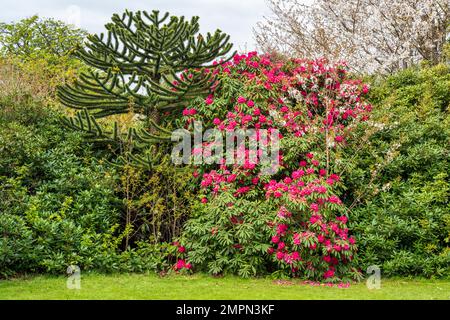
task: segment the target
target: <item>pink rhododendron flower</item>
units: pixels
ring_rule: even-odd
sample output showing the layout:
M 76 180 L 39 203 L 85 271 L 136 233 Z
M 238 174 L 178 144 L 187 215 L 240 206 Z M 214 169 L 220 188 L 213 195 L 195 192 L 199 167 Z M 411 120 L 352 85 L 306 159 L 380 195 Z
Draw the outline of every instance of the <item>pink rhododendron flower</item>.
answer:
M 341 203 L 341 200 L 339 199 L 340 198 L 334 195 L 333 195 L 329 197 L 328 200 L 329 202 L 338 204 Z
M 185 264 L 185 261 L 183 259 L 179 259 L 176 264 L 176 269 L 180 270 L 180 269 L 184 268 Z
M 248 122 L 252 121 L 253 117 L 250 115 L 244 115 L 242 118 L 242 123 L 244 124 Z
M 240 103 L 241 104 L 246 103 L 246 99 L 244 97 L 240 96 L 239 96 L 237 100 L 239 104 Z
M 209 96 L 205 99 L 205 103 L 208 105 L 211 105 L 214 101 L 212 97 L 210 96 Z
M 348 220 L 349 219 L 345 216 L 340 216 L 342 217 L 337 217 L 336 220 L 340 221 L 344 224 L 346 224 Z
M 291 174 L 291 175 L 294 180 L 296 180 L 300 178 L 304 175 L 304 171 L 302 170 L 297 170 L 295 171 Z
M 326 279 L 329 278 L 334 277 L 335 271 L 331 269 L 327 270 L 324 274 L 324 278 Z
M 292 252 L 291 256 L 294 261 L 302 260 L 301 259 L 299 252 L 295 251 L 293 252 Z
M 312 215 L 310 218 L 309 222 L 312 224 L 314 224 L 322 219 L 321 218 L 319 215 Z
M 318 212 L 319 208 L 318 204 L 317 203 L 313 203 L 310 205 L 310 209 L 314 212 Z
M 284 235 L 284 233 L 288 230 L 288 226 L 285 224 L 279 224 L 277 227 L 277 234 L 280 235 Z
M 174 268 L 176 270 L 180 270 L 184 268 L 188 269 L 188 270 L 192 268 L 192 265 L 190 263 L 186 263 L 186 261 L 182 259 L 179 259 L 175 265 Z
M 300 239 L 300 235 L 296 233 L 295 233 L 293 237 L 293 243 L 296 245 L 300 245 L 301 241 Z
M 362 92 L 363 94 L 367 94 L 369 91 L 369 87 L 367 85 L 363 85 Z
M 335 181 L 339 181 L 340 179 L 340 177 L 336 174 L 332 174 L 328 177 L 331 179 Z
M 284 256 L 284 253 L 280 251 L 278 251 L 276 255 L 276 257 L 278 260 L 282 260 Z

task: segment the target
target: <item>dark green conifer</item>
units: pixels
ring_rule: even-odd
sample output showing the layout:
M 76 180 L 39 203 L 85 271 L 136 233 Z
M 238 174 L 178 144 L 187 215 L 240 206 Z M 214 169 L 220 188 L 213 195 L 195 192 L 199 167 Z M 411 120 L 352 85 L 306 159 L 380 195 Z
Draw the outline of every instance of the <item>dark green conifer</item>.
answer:
M 170 131 L 164 128 L 168 121 L 161 121 L 162 115 L 170 115 L 165 119 L 177 119 L 169 116 L 181 114 L 180 109 L 187 107 L 190 100 L 208 95 L 215 80 L 212 72 L 204 72 L 209 68 L 214 68 L 213 61 L 226 55 L 230 52 L 232 45 L 229 41 L 229 36 L 219 30 L 212 34 L 207 32 L 206 37 L 199 33 L 199 17 L 194 17 L 189 21 L 182 17 L 170 16 L 169 12 L 161 16 L 157 10 L 150 13 L 143 11 L 134 12 L 126 11 L 120 16 L 114 13 L 111 23 L 106 24 L 106 34 L 88 36 L 85 47 L 76 48 L 73 53 L 91 68 L 82 74 L 74 84 L 61 87 L 58 93 L 60 100 L 65 106 L 81 110 L 72 118 L 65 118 L 65 123 L 71 128 L 85 132 L 90 138 L 111 143 L 121 141 L 133 141 L 135 151 L 147 150 L 147 155 L 134 156 L 141 164 L 150 165 L 148 145 L 170 139 Z M 126 134 L 120 132 L 116 122 L 111 129 L 105 129 L 98 123 L 97 119 L 130 112 L 134 113 L 144 119 L 145 125 L 143 129 L 132 129 Z

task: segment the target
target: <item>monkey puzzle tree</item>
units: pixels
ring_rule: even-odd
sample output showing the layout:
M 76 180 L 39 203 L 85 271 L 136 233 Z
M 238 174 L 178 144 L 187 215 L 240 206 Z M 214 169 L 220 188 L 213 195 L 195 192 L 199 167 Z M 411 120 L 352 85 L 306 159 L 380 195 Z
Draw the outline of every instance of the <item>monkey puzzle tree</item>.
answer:
M 206 37 L 199 33 L 199 17 L 193 17 L 189 22 L 183 17 L 170 16 L 169 12 L 161 16 L 157 10 L 149 14 L 145 11 L 130 12 L 126 11 L 120 16 L 114 13 L 111 23 L 106 24 L 106 34 L 88 36 L 85 48 L 77 47 L 73 53 L 90 67 L 88 71 L 82 74 L 74 84 L 61 87 L 59 91 L 59 98 L 66 107 L 82 110 L 74 117 L 65 119 L 66 124 L 73 129 L 84 131 L 90 138 L 109 142 L 132 141 L 133 148 L 140 151 L 138 156 L 129 154 L 133 159 L 144 165 L 151 165 L 149 144 L 170 139 L 170 132 L 166 126 L 180 114 L 179 110 L 188 106 L 189 102 L 196 98 L 206 96 L 216 81 L 211 69 L 217 64 L 212 61 L 228 54 L 232 47 L 228 35 L 217 29 L 213 34 L 207 32 Z M 130 128 L 127 134 L 121 133 L 115 121 L 112 129 L 106 129 L 96 120 L 106 117 L 130 112 L 138 115 L 145 123 L 141 129 Z

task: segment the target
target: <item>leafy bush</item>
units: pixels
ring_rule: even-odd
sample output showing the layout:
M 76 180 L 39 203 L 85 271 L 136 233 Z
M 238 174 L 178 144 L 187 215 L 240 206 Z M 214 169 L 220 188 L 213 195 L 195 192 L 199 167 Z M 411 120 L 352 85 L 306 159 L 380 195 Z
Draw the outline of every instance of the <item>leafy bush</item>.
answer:
M 76 75 L 85 68 L 84 64 L 70 55 L 73 48 L 81 44 L 87 33 L 68 25 L 63 22 L 51 19 L 42 19 L 35 15 L 12 23 L 0 23 L 0 90 L 4 108 L 2 116 L 6 116 L 11 105 L 17 106 L 22 104 L 21 110 L 30 105 L 30 101 L 42 103 L 42 107 L 55 106 L 53 102 L 57 85 L 72 82 Z M 32 114 L 37 114 L 37 109 Z
M 0 229 L 2 236 L 0 239 L 0 277 L 9 275 L 19 271 L 29 270 L 30 264 L 34 263 L 36 251 L 33 245 L 32 233 L 23 220 L 18 216 L 3 212 L 2 211 L 0 222 Z
M 90 151 L 83 151 L 81 137 L 73 133 L 67 133 L 60 127 L 58 115 L 53 110 L 42 111 L 39 105 L 27 105 L 21 104 L 18 108 L 8 104 L 7 119 L 0 117 L 0 188 L 2 192 L 0 207 L 2 218 L 2 243 L 1 247 L 6 251 L 2 252 L 3 262 L 1 267 L 2 273 L 26 271 L 63 271 L 71 263 L 84 265 L 96 251 L 105 251 L 117 248 L 112 245 L 119 220 L 120 213 L 114 205 L 116 202 L 113 187 L 113 173 L 95 161 Z M 14 122 L 14 114 L 17 109 L 18 120 Z M 23 262 L 18 265 L 13 261 L 17 258 Z M 26 108 L 27 112 L 22 114 L 22 107 Z
M 270 261 L 267 251 L 270 246 L 269 241 L 272 229 L 267 223 L 273 219 L 274 206 L 270 202 L 262 201 L 254 196 L 235 199 L 234 194 L 236 189 L 232 189 L 215 196 L 208 205 L 200 204 L 193 210 L 193 214 L 186 224 L 184 236 L 189 255 L 189 260 L 197 270 L 205 270 L 212 274 L 232 273 L 245 277 L 264 274 L 270 269 Z
M 364 269 L 371 265 L 379 265 L 385 275 L 405 275 L 440 276 L 449 275 L 450 256 L 449 241 L 450 243 L 449 166 L 450 124 L 448 114 L 448 109 L 450 102 L 450 67 L 443 65 L 409 69 L 380 80 L 375 80 L 372 89 L 371 100 L 377 106 L 374 110 L 372 119 L 360 129 L 367 133 L 363 144 L 352 144 L 347 155 L 353 155 L 347 159 L 348 165 L 345 182 L 349 187 L 346 198 L 347 203 L 352 209 L 351 229 L 357 237 L 360 251 L 359 258 L 359 266 Z
M 46 99 L 49 95 L 37 96 L 33 82 L 26 82 L 19 71 L 22 67 L 5 60 L 2 67 L 13 72 L 2 74 L 0 101 L 0 277 L 29 272 L 63 273 L 70 264 L 76 264 L 83 270 L 139 272 L 149 270 L 168 270 L 176 261 L 177 247 L 169 243 L 179 232 L 180 227 L 190 211 L 191 186 L 185 173 L 177 171 L 173 166 L 163 163 L 155 167 L 152 172 L 129 168 L 120 171 L 102 159 L 102 150 L 86 144 L 80 133 L 67 131 L 60 122 L 60 112 Z M 26 75 L 33 79 L 33 74 Z
M 178 170 L 171 162 L 164 161 L 153 166 L 151 170 L 146 170 L 132 166 L 128 164 L 121 166 L 118 178 L 115 184 L 115 190 L 122 203 L 122 223 L 125 227 L 126 231 L 124 242 L 124 248 L 133 247 L 138 242 L 145 241 L 155 244 L 166 242 L 170 242 L 180 236 L 183 224 L 190 215 L 195 189 L 192 183 L 192 174 L 190 169 Z
M 12 23 L 0 22 L 0 54 L 17 56 L 23 59 L 35 61 L 38 58 L 45 58 L 48 62 L 53 63 L 63 56 L 67 56 L 74 47 L 81 44 L 83 40 L 87 35 L 87 32 L 76 28 L 61 21 L 55 20 L 51 18 L 40 18 L 37 14 L 32 16 Z

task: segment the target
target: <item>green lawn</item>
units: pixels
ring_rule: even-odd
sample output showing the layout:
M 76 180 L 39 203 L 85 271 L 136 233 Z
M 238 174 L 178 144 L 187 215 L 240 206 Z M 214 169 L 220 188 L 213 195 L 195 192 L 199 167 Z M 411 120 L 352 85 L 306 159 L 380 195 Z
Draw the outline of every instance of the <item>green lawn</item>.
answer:
M 156 275 L 128 274 L 107 275 L 85 274 L 81 276 L 81 289 L 66 289 L 66 278 L 42 276 L 9 280 L 0 280 L 0 299 L 164 299 L 326 299 L 450 299 L 450 280 L 430 280 L 418 279 L 414 280 L 400 279 L 382 279 L 381 288 L 369 290 L 364 282 L 353 285 L 349 288 L 344 289 L 325 287 L 315 287 L 300 284 L 297 280 L 279 283 L 269 279 L 243 279 L 235 277 L 214 278 L 205 275 L 185 276 L 169 276 L 161 278 Z

